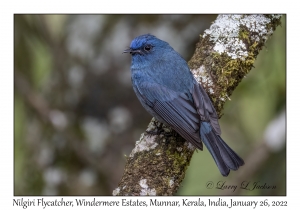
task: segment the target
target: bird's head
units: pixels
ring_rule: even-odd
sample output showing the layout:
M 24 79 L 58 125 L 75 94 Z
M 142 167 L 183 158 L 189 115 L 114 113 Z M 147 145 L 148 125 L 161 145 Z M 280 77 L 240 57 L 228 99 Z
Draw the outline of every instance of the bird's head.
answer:
M 137 37 L 132 41 L 129 48 L 122 52 L 125 53 L 130 53 L 134 58 L 137 54 L 137 56 L 143 56 L 159 54 L 164 52 L 164 50 L 171 49 L 172 49 L 168 43 L 155 37 L 155 36 L 149 34 L 145 34 Z

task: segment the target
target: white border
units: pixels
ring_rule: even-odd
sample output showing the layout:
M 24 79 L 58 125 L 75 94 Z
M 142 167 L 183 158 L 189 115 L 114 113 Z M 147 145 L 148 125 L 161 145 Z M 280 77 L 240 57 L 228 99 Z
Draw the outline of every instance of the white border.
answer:
M 300 90 L 298 85 L 300 68 L 299 65 L 299 39 L 299 16 L 296 4 L 287 1 L 283 2 L 254 0 L 243 3 L 241 0 L 229 1 L 180 1 L 166 2 L 154 0 L 148 1 L 146 5 L 144 1 L 117 1 L 113 0 L 107 1 L 59 1 L 55 0 L 49 1 L 29 1 L 6 1 L 1 2 L 1 16 L 0 20 L 1 30 L 1 36 L 0 40 L 1 44 L 1 81 L 0 86 L 1 106 L 0 110 L 1 122 L 1 132 L 0 161 L 1 165 L 0 198 L 0 209 L 11 209 L 13 202 L 13 94 L 13 14 L 18 13 L 120 13 L 207 13 L 287 13 L 287 121 L 287 197 L 234 197 L 234 199 L 241 200 L 261 200 L 265 199 L 274 200 L 288 200 L 288 208 L 296 209 L 298 197 L 299 181 L 297 178 L 299 174 L 299 143 L 300 141 L 298 132 L 300 124 L 299 117 L 300 100 L 298 100 Z M 123 198 L 109 197 L 102 197 L 106 200 L 119 200 Z M 180 197 L 171 197 L 167 200 L 178 200 L 183 199 Z M 66 197 L 66 199 L 74 200 L 81 197 Z M 217 199 L 216 197 L 202 197 L 206 200 L 210 198 Z M 232 197 L 226 197 L 222 199 L 228 200 Z M 162 209 L 162 207 L 154 207 L 157 209 Z M 140 199 L 151 199 L 144 197 Z

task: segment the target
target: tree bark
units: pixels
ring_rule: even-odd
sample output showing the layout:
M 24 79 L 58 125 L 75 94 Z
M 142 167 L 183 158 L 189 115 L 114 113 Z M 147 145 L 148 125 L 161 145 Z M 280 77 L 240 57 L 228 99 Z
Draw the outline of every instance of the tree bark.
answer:
M 200 35 L 200 39 L 196 46 L 195 52 L 188 64 L 197 81 L 200 82 L 210 97 L 217 112 L 220 118 L 224 104 L 229 98 L 233 91 L 253 66 L 255 59 L 267 40 L 273 33 L 275 29 L 280 23 L 281 15 L 219 15 L 209 29 L 205 30 L 204 34 Z M 113 195 L 174 195 L 177 191 L 184 178 L 186 170 L 192 157 L 195 148 L 181 137 L 173 130 L 168 126 L 164 125 L 153 118 L 147 128 L 136 143 L 135 147 L 132 151 L 127 160 L 123 176 L 117 188 L 113 191 Z M 160 133 L 156 136 L 149 133 Z

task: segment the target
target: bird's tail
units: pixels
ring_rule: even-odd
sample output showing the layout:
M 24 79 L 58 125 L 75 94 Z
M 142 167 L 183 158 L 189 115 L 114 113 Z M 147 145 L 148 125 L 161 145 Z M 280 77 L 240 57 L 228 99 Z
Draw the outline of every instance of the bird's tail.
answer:
M 245 163 L 244 162 L 227 144 L 226 144 L 220 136 L 215 133 L 211 126 L 208 122 L 201 122 L 200 131 L 200 135 L 203 142 L 208 149 L 215 161 L 220 171 L 223 176 L 228 176 L 230 169 L 232 170 L 236 170 Z

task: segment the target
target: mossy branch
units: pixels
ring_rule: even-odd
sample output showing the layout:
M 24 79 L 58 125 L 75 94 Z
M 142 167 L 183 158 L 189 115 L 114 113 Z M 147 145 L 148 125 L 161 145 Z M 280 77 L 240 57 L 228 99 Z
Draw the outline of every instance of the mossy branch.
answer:
M 221 112 L 225 103 L 229 98 L 233 91 L 245 76 L 253 67 L 255 59 L 269 37 L 280 23 L 281 15 L 219 15 L 210 28 L 204 32 L 196 46 L 195 52 L 188 64 L 195 77 L 203 86 L 211 98 L 219 116 L 221 116 Z M 136 145 L 127 160 L 123 176 L 117 188 L 113 191 L 113 195 L 174 195 L 177 191 L 184 178 L 186 170 L 189 164 L 195 149 L 191 144 L 187 142 L 169 127 L 158 122 L 153 118 L 148 126 L 146 132 L 142 134 L 140 140 L 136 142 Z M 151 132 L 154 133 L 161 133 L 158 135 L 152 135 Z

